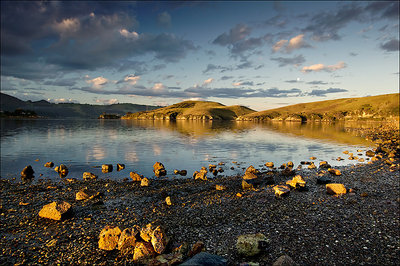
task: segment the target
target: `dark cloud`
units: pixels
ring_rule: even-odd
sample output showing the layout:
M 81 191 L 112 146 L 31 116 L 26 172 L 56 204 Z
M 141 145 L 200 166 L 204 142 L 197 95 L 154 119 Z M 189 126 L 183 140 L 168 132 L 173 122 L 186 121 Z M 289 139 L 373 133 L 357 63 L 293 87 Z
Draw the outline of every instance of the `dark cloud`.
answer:
M 234 78 L 233 76 L 223 76 L 219 79 L 222 80 L 226 80 Z
M 212 72 L 216 70 L 219 70 L 220 73 L 223 73 L 229 71 L 239 70 L 246 69 L 254 67 L 252 62 L 247 61 L 247 59 L 243 59 L 241 63 L 235 66 L 228 67 L 219 65 L 209 64 L 207 66 L 205 70 L 203 70 L 203 74 L 205 74 L 209 72 Z M 259 66 L 257 66 L 256 69 L 263 67 L 263 65 Z
M 216 56 L 216 52 L 212 50 L 208 50 L 206 51 L 205 51 L 207 55 L 212 56 Z
M 44 82 L 43 85 L 54 86 L 65 86 L 70 87 L 75 85 L 76 83 L 76 79 L 70 78 L 68 79 L 61 79 L 49 80 Z
M 276 61 L 280 64 L 277 66 L 282 67 L 289 65 L 299 65 L 305 62 L 305 59 L 303 55 L 299 55 L 297 56 L 286 58 L 282 57 L 272 58 L 270 59 Z
M 231 45 L 236 43 L 244 39 L 251 33 L 251 29 L 246 25 L 242 24 L 237 24 L 234 28 L 230 29 L 229 33 L 224 33 L 220 35 L 215 39 L 213 40 L 213 44 L 217 44 L 223 46 Z
M 131 68 L 140 74 L 148 70 L 142 66 L 138 66 L 136 61 L 127 61 L 127 58 L 149 54 L 164 62 L 177 62 L 186 56 L 189 51 L 197 49 L 192 42 L 171 34 L 164 33 L 160 34 L 135 33 L 138 23 L 128 12 L 134 5 L 123 2 L 114 3 L 108 2 L 74 2 L 74 4 L 62 2 L 51 1 L 47 2 L 1 2 L 1 16 L 2 20 L 1 35 L 1 47 L 3 75 L 11 76 L 35 80 L 36 79 L 50 78 L 51 73 L 81 70 L 94 70 L 102 68 L 116 68 L 120 70 L 127 70 Z
M 309 81 L 311 82 L 307 82 L 306 84 L 315 85 L 325 85 L 329 83 L 322 81 Z
M 357 53 L 351 52 L 350 51 L 349 55 L 354 57 L 358 55 Z
M 284 82 L 289 83 L 301 83 L 304 81 L 298 80 L 287 80 Z
M 205 70 L 203 70 L 203 74 L 207 73 L 211 71 L 218 70 L 220 70 L 220 72 L 224 72 L 226 71 L 233 70 L 232 68 L 220 66 L 221 65 L 208 64 Z
M 394 39 L 390 40 L 385 43 L 381 44 L 380 48 L 388 52 L 399 51 L 399 47 L 400 43 L 398 39 Z
M 154 65 L 152 69 L 154 71 L 160 70 L 166 68 L 166 64 L 156 64 L 158 65 Z
M 328 88 L 330 89 L 322 90 L 313 90 L 309 93 L 306 94 L 310 96 L 315 96 L 324 97 L 327 95 L 325 94 L 336 93 L 342 92 L 346 92 L 349 90 L 338 88 Z
M 356 22 L 375 21 L 381 19 L 399 19 L 399 2 L 395 1 L 378 1 L 376 2 L 371 2 L 367 4 L 354 2 L 349 4 L 342 5 L 337 11 L 325 11 L 312 16 L 307 26 L 302 30 L 305 32 L 311 32 L 314 40 L 319 41 L 336 40 L 340 40 L 341 38 L 339 31 L 351 22 Z
M 142 75 L 148 72 L 148 67 L 146 62 L 142 61 L 128 60 L 124 59 L 115 63 L 115 66 L 119 72 L 129 71 L 133 72 L 137 75 Z

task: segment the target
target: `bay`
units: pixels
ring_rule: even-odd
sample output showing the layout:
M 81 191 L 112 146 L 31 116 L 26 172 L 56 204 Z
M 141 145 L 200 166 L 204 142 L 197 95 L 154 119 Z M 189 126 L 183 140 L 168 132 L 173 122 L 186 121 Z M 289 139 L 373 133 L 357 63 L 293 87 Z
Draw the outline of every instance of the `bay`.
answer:
M 157 161 L 164 163 L 169 178 L 183 178 L 172 173 L 174 169 L 186 169 L 190 178 L 194 171 L 210 164 L 224 163 L 222 175 L 241 175 L 250 164 L 260 168 L 267 162 L 272 161 L 277 166 L 292 160 L 297 166 L 302 161 L 309 161 L 310 156 L 316 156 L 315 164 L 322 160 L 326 160 L 333 166 L 353 164 L 358 162 L 348 160 L 343 151 L 348 150 L 360 158 L 365 158 L 365 150 L 372 148 L 373 144 L 347 130 L 347 125 L 343 123 L 308 123 L 304 124 L 275 122 L 263 123 L 228 121 L 165 121 L 131 120 L 59 120 L 43 119 L 19 120 L 1 119 L 1 178 L 19 178 L 19 174 L 26 165 L 32 165 L 36 176 L 45 179 L 59 179 L 58 174 L 52 169 L 43 167 L 45 162 L 52 161 L 56 165 L 65 164 L 69 169 L 68 177 L 81 178 L 84 171 L 93 172 L 101 178 L 122 179 L 128 177 L 131 170 L 149 177 L 154 177 L 152 165 Z M 101 173 L 101 164 L 114 164 L 114 171 L 110 173 Z M 126 170 L 116 171 L 116 163 L 125 164 Z M 342 161 L 335 161 L 340 156 L 346 159 Z M 361 157 L 357 155 L 359 149 L 363 150 Z

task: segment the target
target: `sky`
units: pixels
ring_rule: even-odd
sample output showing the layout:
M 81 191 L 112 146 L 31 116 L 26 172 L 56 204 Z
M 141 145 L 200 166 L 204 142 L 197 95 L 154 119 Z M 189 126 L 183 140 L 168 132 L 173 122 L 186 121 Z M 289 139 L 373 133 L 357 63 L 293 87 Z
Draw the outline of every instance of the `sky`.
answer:
M 294 104 L 351 97 L 359 97 L 399 92 L 399 3 L 395 1 L 388 2 L 308 1 L 140 1 L 43 1 L 1 1 L 1 92 L 26 100 L 45 100 L 56 103 L 68 102 L 98 104 L 129 103 L 157 105 L 168 105 L 187 100 L 199 100 L 216 101 L 226 105 L 244 105 L 258 111 Z

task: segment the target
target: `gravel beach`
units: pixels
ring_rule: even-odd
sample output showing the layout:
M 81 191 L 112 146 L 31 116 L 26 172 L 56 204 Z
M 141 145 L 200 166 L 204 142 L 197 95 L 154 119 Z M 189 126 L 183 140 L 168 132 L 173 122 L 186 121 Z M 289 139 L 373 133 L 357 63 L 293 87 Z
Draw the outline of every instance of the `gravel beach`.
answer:
M 118 250 L 106 251 L 99 249 L 98 244 L 100 231 L 107 225 L 115 225 L 122 229 L 137 225 L 142 226 L 155 221 L 163 226 L 170 240 L 167 250 L 186 242 L 190 247 L 198 241 L 204 242 L 205 251 L 225 258 L 230 266 L 251 262 L 271 266 L 281 255 L 289 255 L 298 265 L 397 265 L 400 260 L 400 241 L 399 206 L 400 202 L 399 149 L 398 129 L 380 132 L 360 130 L 360 134 L 376 142 L 379 146 L 376 151 L 384 157 L 373 162 L 337 168 L 342 174 L 336 177 L 322 168 L 296 170 L 295 174 L 303 177 L 306 182 L 307 190 L 291 190 L 288 196 L 277 198 L 274 193 L 273 186 L 285 183 L 293 177 L 284 175 L 281 169 L 264 169 L 265 176 L 275 184 L 261 181 L 254 189 L 242 189 L 242 176 L 219 177 L 211 178 L 212 174 L 208 174 L 208 180 L 154 178 L 148 187 L 143 187 L 129 178 L 122 181 L 106 180 L 61 179 L 57 182 L 36 177 L 34 182 L 22 182 L 19 177 L 14 180 L 0 179 L 0 225 L 0 265 L 45 264 L 95 264 L 99 265 L 134 264 L 132 256 L 121 254 Z M 250 257 L 240 256 L 235 248 L 238 235 L 262 233 L 270 240 L 258 255 Z M 57 200 L 66 201 L 72 205 L 73 215 L 65 220 L 57 221 L 39 217 L 38 213 L 44 205 Z M 328 195 L 324 184 L 317 184 L 317 179 L 322 176 L 330 177 L 333 183 L 343 184 L 347 190 L 346 194 L 340 196 Z M 85 187 L 103 193 L 100 198 L 77 202 L 75 197 L 77 192 Z M 224 185 L 226 190 L 216 190 L 216 185 Z M 169 196 L 173 204 L 168 206 L 165 200 Z M 395 155 L 389 163 L 390 152 Z M 295 162 L 294 171 L 300 162 Z

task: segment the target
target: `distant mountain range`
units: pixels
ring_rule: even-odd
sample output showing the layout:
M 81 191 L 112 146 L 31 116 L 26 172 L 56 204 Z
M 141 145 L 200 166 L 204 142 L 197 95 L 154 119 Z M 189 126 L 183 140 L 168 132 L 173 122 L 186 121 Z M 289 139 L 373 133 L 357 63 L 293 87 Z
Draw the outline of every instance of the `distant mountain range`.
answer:
M 17 109 L 30 110 L 35 112 L 39 117 L 56 118 L 98 118 L 102 113 L 123 115 L 129 112 L 136 112 L 156 109 L 161 107 L 159 106 L 154 106 L 125 103 L 108 105 L 95 105 L 71 103 L 59 103 L 57 104 L 48 102 L 44 100 L 36 101 L 24 101 L 12 96 L 0 92 L 0 110 L 3 111 L 13 112 Z

